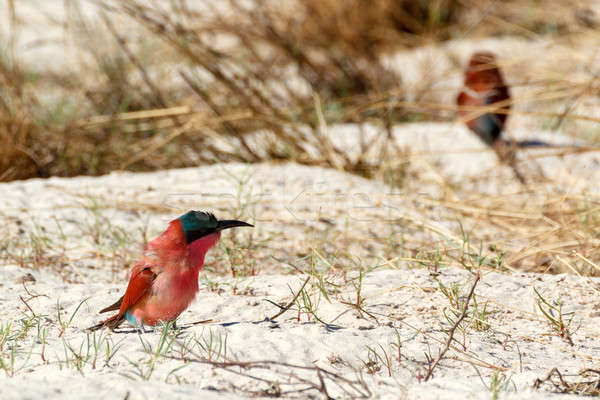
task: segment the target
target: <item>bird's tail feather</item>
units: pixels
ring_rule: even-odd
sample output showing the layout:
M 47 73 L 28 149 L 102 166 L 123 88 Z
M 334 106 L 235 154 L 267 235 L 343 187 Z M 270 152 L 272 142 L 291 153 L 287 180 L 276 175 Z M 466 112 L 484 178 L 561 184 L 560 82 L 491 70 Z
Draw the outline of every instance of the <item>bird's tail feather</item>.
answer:
M 119 326 L 124 320 L 124 316 L 117 314 L 105 320 L 104 320 L 99 323 L 88 328 L 87 329 L 87 330 L 92 331 L 94 331 L 107 327 L 111 330 L 113 330 Z
M 121 305 L 124 298 L 124 296 L 123 296 L 113 304 L 99 311 L 99 313 L 103 313 L 105 312 L 119 310 Z

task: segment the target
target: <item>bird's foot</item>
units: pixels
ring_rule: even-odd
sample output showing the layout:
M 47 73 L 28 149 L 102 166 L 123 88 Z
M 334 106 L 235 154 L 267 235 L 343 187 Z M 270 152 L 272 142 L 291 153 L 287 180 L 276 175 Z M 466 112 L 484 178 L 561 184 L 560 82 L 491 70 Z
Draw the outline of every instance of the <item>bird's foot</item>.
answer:
M 148 332 L 145 328 L 143 323 L 137 325 L 137 330 L 138 334 L 148 333 Z

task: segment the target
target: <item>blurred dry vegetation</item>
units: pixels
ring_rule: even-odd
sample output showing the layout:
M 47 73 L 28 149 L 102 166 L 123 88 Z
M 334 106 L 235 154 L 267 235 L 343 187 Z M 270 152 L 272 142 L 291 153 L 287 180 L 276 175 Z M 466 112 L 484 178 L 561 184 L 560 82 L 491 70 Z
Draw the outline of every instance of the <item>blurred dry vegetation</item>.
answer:
M 526 36 L 565 35 L 595 28 L 595 22 L 570 2 L 550 0 L 486 2 L 467 0 L 361 0 L 245 1 L 231 0 L 218 2 L 154 1 L 97 1 L 103 11 L 98 15 L 85 15 L 78 0 L 65 0 L 64 46 L 74 55 L 70 69 L 41 71 L 21 64 L 14 43 L 27 19 L 16 18 L 19 2 L 8 1 L 10 36 L 1 38 L 0 77 L 0 181 L 58 175 L 103 174 L 116 169 L 145 170 L 190 166 L 223 161 L 293 160 L 302 163 L 331 166 L 373 177 L 378 174 L 383 165 L 369 165 L 363 158 L 351 159 L 323 138 L 326 125 L 339 122 L 372 123 L 383 126 L 379 160 L 401 156 L 401 151 L 385 144 L 392 125 L 414 119 L 440 119 L 439 110 L 407 105 L 400 77 L 382 64 L 382 56 L 401 50 L 463 37 L 514 34 Z M 267 133 L 258 140 L 252 140 L 252 131 Z
M 492 1 L 462 0 L 290 0 L 154 1 L 64 0 L 65 22 L 47 21 L 59 25 L 63 36 L 57 40 L 57 60 L 68 55 L 62 67 L 52 68 L 53 60 L 43 60 L 50 68 L 24 63 L 16 43 L 29 20 L 18 17 L 19 2 L 8 0 L 9 34 L 0 41 L 0 181 L 52 176 L 99 175 L 115 170 L 145 171 L 226 162 L 290 161 L 339 169 L 401 185 L 406 173 L 403 169 L 407 150 L 398 147 L 392 136 L 392 128 L 405 122 L 453 120 L 455 104 L 442 102 L 432 90 L 437 74 L 424 74 L 415 90 L 385 60 L 397 54 L 468 38 L 513 37 L 524 41 L 544 40 L 568 50 L 559 61 L 585 60 L 585 43 L 598 44 L 600 17 L 586 8 L 586 3 L 562 0 Z M 550 196 L 554 189 L 540 185 L 493 197 L 462 189 L 458 197 L 430 199 L 431 205 L 422 207 L 417 225 L 434 226 L 440 206 L 446 218 L 479 228 L 467 236 L 484 250 L 503 239 L 514 244 L 500 253 L 508 266 L 533 271 L 600 274 L 598 200 L 577 194 Z M 593 129 L 577 129 L 577 135 L 590 141 L 599 139 L 598 118 L 569 115 L 579 105 L 594 109 L 600 102 L 597 73 L 584 65 L 570 76 L 557 72 L 553 66 L 535 70 L 535 77 L 512 85 L 516 92 L 527 85 L 534 89 L 521 99 L 517 96 L 510 112 L 537 118 L 539 126 L 568 127 L 583 118 Z M 350 155 L 328 140 L 327 127 L 339 123 L 376 126 L 379 135 L 361 143 L 356 155 Z M 502 60 L 509 67 L 536 63 L 531 54 L 518 54 Z M 415 242 L 413 247 L 427 254 L 436 252 L 431 243 Z M 460 76 L 463 65 L 455 59 L 452 73 Z M 100 9 L 91 16 L 85 2 L 96 4 Z M 459 87 L 442 87 L 453 98 Z M 402 239 L 406 248 L 411 248 L 408 237 Z M 562 256 L 561 263 L 551 257 Z

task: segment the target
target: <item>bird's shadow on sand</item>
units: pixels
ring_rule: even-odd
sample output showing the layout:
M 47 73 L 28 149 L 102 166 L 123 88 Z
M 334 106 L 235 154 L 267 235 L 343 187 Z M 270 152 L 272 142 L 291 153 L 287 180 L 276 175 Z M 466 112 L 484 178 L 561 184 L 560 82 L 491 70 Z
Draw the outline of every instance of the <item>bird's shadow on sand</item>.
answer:
M 162 328 L 152 327 L 153 328 L 135 329 L 137 328 L 125 329 L 114 329 L 115 333 L 131 334 L 152 333 L 162 331 Z M 174 324 L 171 328 L 173 330 L 181 333 L 196 326 L 209 324 L 214 321 L 210 319 L 209 320 L 205 320 L 178 326 Z M 276 321 L 266 318 L 263 320 L 249 322 L 256 325 L 268 323 L 270 329 L 276 329 L 280 328 L 280 323 Z M 332 324 L 322 324 L 328 332 L 335 332 L 345 328 L 341 326 Z M 217 325 L 224 327 L 229 327 L 247 322 L 245 321 L 234 321 L 230 322 L 226 322 L 211 324 L 212 326 Z M 316 322 L 303 322 L 299 325 L 312 325 L 317 324 Z

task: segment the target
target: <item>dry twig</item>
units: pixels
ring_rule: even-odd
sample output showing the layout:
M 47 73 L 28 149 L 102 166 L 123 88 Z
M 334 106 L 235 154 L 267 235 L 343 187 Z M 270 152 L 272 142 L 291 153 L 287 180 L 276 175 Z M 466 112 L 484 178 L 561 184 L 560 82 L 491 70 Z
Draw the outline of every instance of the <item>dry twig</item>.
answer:
M 450 329 L 448 333 L 448 338 L 444 347 L 432 364 L 428 368 L 428 370 L 424 378 L 425 381 L 429 380 L 438 364 L 445 355 L 449 349 L 451 345 L 455 331 L 465 318 L 467 314 L 469 304 L 472 297 L 474 293 L 475 288 L 481 277 L 480 273 L 478 273 L 472 286 L 465 302 L 463 308 L 461 315 L 455 323 Z

